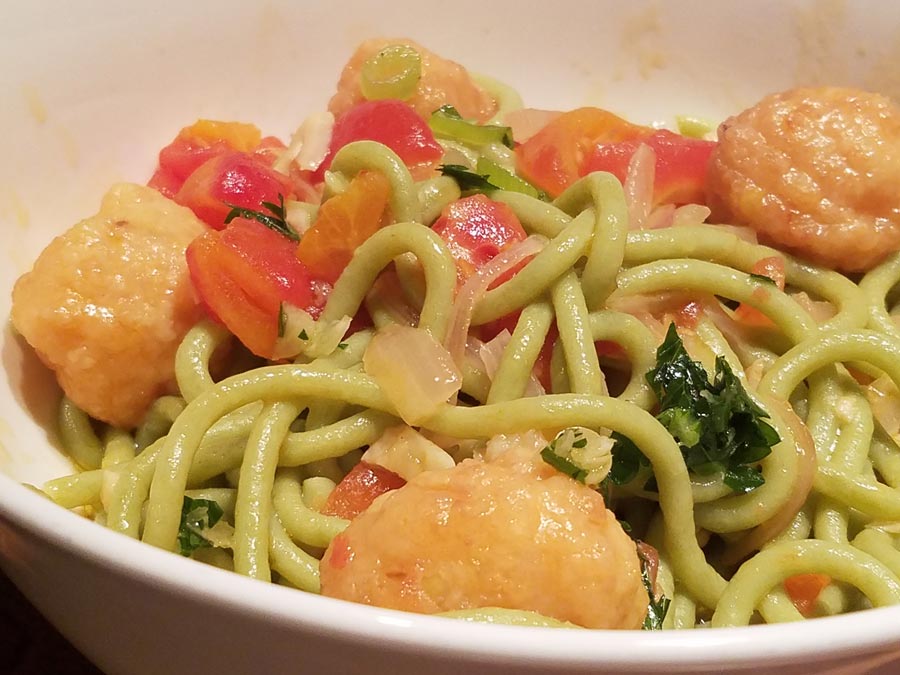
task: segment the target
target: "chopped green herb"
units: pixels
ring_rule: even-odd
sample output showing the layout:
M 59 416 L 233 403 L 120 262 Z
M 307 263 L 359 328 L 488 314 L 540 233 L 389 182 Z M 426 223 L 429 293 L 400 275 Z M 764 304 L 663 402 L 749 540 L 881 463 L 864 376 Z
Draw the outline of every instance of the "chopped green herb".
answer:
M 543 448 L 541 452 L 541 456 L 544 461 L 559 471 L 584 484 L 588 472 L 578 466 L 566 458 L 556 454 L 553 443 Z
M 662 594 L 657 598 L 654 592 L 653 584 L 650 578 L 649 567 L 649 563 L 639 547 L 638 553 L 641 563 L 641 575 L 643 584 L 648 594 L 649 599 L 648 606 L 648 613 L 644 620 L 642 627 L 643 630 L 661 630 L 671 601 Z
M 224 202 L 231 209 L 226 216 L 224 223 L 229 224 L 233 219 L 240 217 L 255 220 L 294 241 L 299 241 L 300 237 L 286 222 L 285 217 L 284 196 L 279 193 L 279 203 L 275 204 L 271 202 L 262 202 L 262 206 L 272 214 L 267 214 L 260 211 L 256 211 Z
M 751 491 L 764 483 L 764 477 L 754 465 L 769 454 L 780 439 L 775 429 L 763 420 L 769 416 L 748 395 L 724 358 L 716 357 L 714 378 L 711 383 L 703 366 L 689 357 L 672 323 L 664 341 L 657 351 L 657 365 L 647 373 L 647 379 L 659 401 L 660 411 L 657 418 L 671 433 L 680 446 L 687 468 L 697 474 L 723 473 L 726 484 L 736 492 L 742 493 Z M 649 462 L 632 442 L 618 434 L 613 434 L 616 441 L 610 478 L 615 484 L 628 483 Z
M 479 147 L 495 143 L 500 143 L 511 149 L 514 145 L 511 127 L 496 125 L 484 125 L 465 120 L 452 105 L 443 105 L 432 113 L 428 122 L 429 126 L 436 136 L 460 142 L 466 145 Z
M 337 348 L 341 350 L 345 350 L 348 348 L 349 344 L 346 342 L 340 342 L 337 346 Z
M 489 193 L 501 188 L 489 181 L 486 176 L 477 173 L 462 165 L 452 164 L 445 164 L 440 166 L 440 170 L 443 175 L 453 178 L 458 184 L 462 192 L 476 192 Z
M 484 157 L 479 157 L 476 166 L 476 172 L 484 177 L 492 184 L 503 190 L 522 193 L 546 201 L 551 201 L 547 194 L 505 168 L 499 164 Z
M 309 337 L 306 330 L 304 329 L 298 334 L 298 338 L 302 340 L 307 340 L 310 338 Z
M 594 489 L 600 490 L 612 464 L 611 450 L 613 443 L 609 437 L 600 435 L 596 430 L 575 426 L 563 429 L 555 437 L 541 452 L 542 459 L 561 472 Z
M 756 281 L 761 282 L 767 283 L 772 285 L 776 285 L 776 281 L 768 276 L 752 273 L 748 275 L 751 279 Z
M 548 200 L 547 195 L 528 183 L 497 164 L 481 158 L 478 161 L 477 170 L 473 171 L 466 166 L 454 164 L 445 164 L 440 167 L 441 173 L 456 180 L 463 194 L 482 193 L 489 195 L 498 190 L 503 190 L 522 193 L 539 199 Z
M 210 542 L 204 535 L 205 531 L 213 527 L 223 516 L 223 511 L 216 501 L 204 499 L 193 499 L 184 495 L 178 541 L 181 555 L 190 556 L 195 549 L 212 546 Z
M 284 308 L 284 304 L 283 302 L 279 304 L 278 325 L 277 336 L 280 338 L 284 337 L 287 323 L 287 313 Z

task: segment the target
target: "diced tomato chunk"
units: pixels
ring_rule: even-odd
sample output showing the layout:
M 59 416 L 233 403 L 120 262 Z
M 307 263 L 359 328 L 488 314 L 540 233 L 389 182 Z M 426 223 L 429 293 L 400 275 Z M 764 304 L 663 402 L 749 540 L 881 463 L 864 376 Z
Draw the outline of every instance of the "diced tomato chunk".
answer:
M 502 203 L 494 201 L 482 194 L 476 194 L 456 201 L 448 205 L 432 226 L 432 230 L 446 242 L 457 265 L 458 279 L 461 283 L 513 242 L 523 241 L 527 236 L 518 219 L 510 207 Z
M 385 99 L 363 102 L 353 107 L 336 120 L 333 130 L 328 154 L 316 174 L 320 178 L 331 163 L 332 157 L 344 146 L 355 141 L 368 140 L 379 142 L 394 151 L 408 167 L 424 166 L 429 167 L 439 160 L 443 153 L 426 121 L 411 107 L 399 100 Z
M 213 318 L 224 324 L 250 351 L 264 358 L 272 358 L 277 337 L 281 303 L 285 302 L 305 310 L 314 316 L 318 316 L 325 299 L 320 289 L 316 288 L 307 269 L 296 259 L 294 242 L 256 221 L 237 218 L 223 231 L 210 230 L 193 241 L 187 249 L 187 261 L 192 282 L 202 302 Z
M 608 171 L 624 182 L 632 156 L 642 143 L 654 150 L 656 156 L 653 204 L 672 203 L 676 204 L 703 203 L 705 199 L 706 173 L 712 151 L 715 146 L 715 142 L 685 137 L 666 130 L 660 130 L 648 136 L 614 143 L 600 143 L 595 146 L 580 169 L 580 176 L 596 171 Z
M 608 111 L 592 107 L 584 107 L 559 115 L 537 133 L 516 148 L 519 172 L 528 180 L 552 196 L 557 196 L 584 174 L 584 163 L 598 144 L 616 143 L 650 135 L 654 129 L 632 124 Z
M 816 603 L 820 594 L 832 581 L 830 576 L 817 573 L 805 573 L 791 576 L 785 579 L 783 583 L 785 590 L 798 610 L 805 616 L 810 616 L 815 608 Z
M 267 166 L 262 158 L 239 152 L 228 152 L 212 158 L 205 162 L 190 175 L 174 197 L 174 201 L 189 208 L 205 223 L 216 229 L 221 229 L 232 205 L 264 212 L 263 202 L 278 204 L 279 196 L 288 197 L 294 195 L 288 177 Z
M 341 481 L 330 494 L 322 510 L 325 514 L 338 516 L 347 519 L 352 519 L 367 509 L 376 498 L 382 494 L 401 487 L 407 482 L 397 474 L 379 465 L 360 461 Z
M 259 129 L 254 125 L 235 122 L 224 122 L 209 120 L 199 120 L 194 124 L 182 129 L 173 141 L 160 151 L 158 168 L 147 184 L 170 198 L 176 194 L 190 174 L 211 158 L 233 151 L 251 152 L 261 143 L 261 135 Z
M 329 199 L 320 207 L 316 220 L 303 236 L 296 251 L 297 256 L 314 276 L 333 284 L 349 263 L 358 247 L 382 226 L 390 197 L 390 183 L 380 172 L 364 171 L 355 177 L 346 191 Z

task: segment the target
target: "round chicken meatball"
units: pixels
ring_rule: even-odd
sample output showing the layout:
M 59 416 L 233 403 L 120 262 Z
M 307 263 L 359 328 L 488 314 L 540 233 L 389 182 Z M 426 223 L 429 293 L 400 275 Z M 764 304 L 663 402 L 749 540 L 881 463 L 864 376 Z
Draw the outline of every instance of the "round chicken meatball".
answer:
M 463 117 L 484 122 L 496 113 L 497 105 L 493 98 L 474 82 L 466 69 L 458 63 L 443 58 L 409 39 L 391 39 L 377 38 L 362 42 L 343 69 L 336 92 L 329 102 L 328 110 L 338 117 L 355 105 L 365 100 L 360 89 L 360 70 L 366 61 L 390 45 L 405 45 L 417 50 L 421 59 L 421 77 L 413 94 L 406 102 L 426 119 L 438 108 L 448 103 L 454 106 Z
M 849 273 L 868 270 L 900 247 L 900 120 L 900 108 L 885 96 L 844 88 L 822 87 L 795 89 L 766 97 L 754 106 L 723 123 L 719 129 L 719 143 L 712 156 L 708 178 L 709 202 L 716 218 L 755 228 L 762 239 L 808 260 Z
M 424 472 L 399 489 L 381 496 L 332 541 L 320 564 L 322 594 L 365 604 L 427 614 L 488 606 L 531 611 L 589 628 L 639 629 L 647 612 L 648 596 L 641 579 L 641 564 L 634 544 L 596 491 L 538 462 L 520 464 L 466 460 L 451 469 Z

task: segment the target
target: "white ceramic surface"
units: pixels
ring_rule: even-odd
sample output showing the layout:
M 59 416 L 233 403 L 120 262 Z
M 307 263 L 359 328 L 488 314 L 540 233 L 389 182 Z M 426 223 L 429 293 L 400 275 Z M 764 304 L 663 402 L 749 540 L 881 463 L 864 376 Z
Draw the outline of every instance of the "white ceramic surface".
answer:
M 0 124 L 3 152 L 0 173 L 0 317 L 8 316 L 10 285 L 55 233 L 95 210 L 106 187 L 118 178 L 144 182 L 152 169 L 156 151 L 183 126 L 200 117 L 254 121 L 266 132 L 286 137 L 306 113 L 324 107 L 344 60 L 360 38 L 402 34 L 520 89 L 528 105 L 556 109 L 596 103 L 642 122 L 666 122 L 679 112 L 719 119 L 771 91 L 797 83 L 851 83 L 900 95 L 900 4 L 875 0 L 668 2 L 518 2 L 368 3 L 362 0 L 337 3 L 157 0 L 153 3 L 36 1 L 3 4 L 0 14 Z M 29 597 L 87 656 L 111 674 L 250 673 L 504 673 L 764 671 L 857 673 L 900 653 L 900 607 L 796 625 L 668 634 L 582 632 L 479 626 L 346 604 L 247 580 L 129 541 L 58 508 L 17 482 L 37 483 L 70 470 L 47 431 L 57 396 L 51 379 L 7 328 L 3 332 L 0 400 L 0 564 Z

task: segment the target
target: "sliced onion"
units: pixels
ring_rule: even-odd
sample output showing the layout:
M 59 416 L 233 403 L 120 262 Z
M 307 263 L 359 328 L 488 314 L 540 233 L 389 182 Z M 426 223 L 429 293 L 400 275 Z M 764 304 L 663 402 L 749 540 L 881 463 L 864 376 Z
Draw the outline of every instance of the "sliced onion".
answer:
M 506 329 L 504 329 L 491 340 L 486 343 L 477 342 L 477 357 L 490 381 L 493 382 L 499 367 L 504 352 L 511 338 L 511 333 Z M 545 394 L 545 390 L 532 371 L 529 377 L 523 396 L 528 397 L 539 396 Z M 474 339 L 469 337 L 469 347 Z
M 379 465 L 397 474 L 407 481 L 425 471 L 447 469 L 454 467 L 456 462 L 448 453 L 416 430 L 406 425 L 398 425 L 389 428 L 363 454 L 362 461 Z
M 894 438 L 900 429 L 900 392 L 892 380 L 887 375 L 883 375 L 865 387 L 864 393 L 872 409 L 874 417 L 888 434 Z
M 315 171 L 324 160 L 329 150 L 334 122 L 334 115 L 329 112 L 318 112 L 306 118 L 293 135 L 290 144 L 273 164 L 273 169 L 282 173 L 288 173 L 291 163 L 295 162 L 300 169 Z
M 629 229 L 643 229 L 651 211 L 655 176 L 656 154 L 652 148 L 642 143 L 635 152 L 630 160 L 625 180 L 623 185 L 629 216 Z
M 447 350 L 425 329 L 396 325 L 392 325 L 377 332 L 367 347 L 363 360 L 364 369 L 376 382 L 407 424 L 416 425 L 429 417 L 445 402 L 459 391 L 462 380 L 459 370 Z
M 302 354 L 312 359 L 331 354 L 341 342 L 351 322 L 351 317 L 345 316 L 335 321 L 317 321 L 307 312 L 288 303 L 282 303 L 280 313 L 280 336 L 276 339 L 273 355 L 274 360 L 293 358 Z
M 689 226 L 695 226 L 705 223 L 711 214 L 711 210 L 705 206 L 697 204 L 686 204 L 675 209 L 672 220 L 672 227 Z
M 455 363 L 461 368 L 465 354 L 467 338 L 473 312 L 477 303 L 483 296 L 493 281 L 514 267 L 526 258 L 536 254 L 546 246 L 547 239 L 539 235 L 531 235 L 524 240 L 511 245 L 496 256 L 469 278 L 458 291 L 451 315 L 450 329 L 445 340 L 445 344 Z
M 827 301 L 814 300 L 803 290 L 798 292 L 790 293 L 790 296 L 814 318 L 816 322 L 821 324 L 834 317 L 837 312 L 837 308 L 831 303 Z

